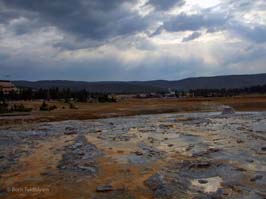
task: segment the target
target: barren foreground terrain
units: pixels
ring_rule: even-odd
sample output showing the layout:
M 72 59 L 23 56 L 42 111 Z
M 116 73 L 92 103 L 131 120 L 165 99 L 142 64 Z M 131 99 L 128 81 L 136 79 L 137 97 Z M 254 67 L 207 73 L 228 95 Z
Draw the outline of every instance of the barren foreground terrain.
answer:
M 266 197 L 266 112 L 240 112 L 222 115 L 219 111 L 214 113 L 189 113 L 148 115 L 92 120 L 83 120 L 29 124 L 10 126 L 2 126 L 0 132 L 0 179 L 1 185 L 0 196 L 4 199 L 33 199 L 37 198 L 76 199 L 120 199 L 178 198 L 205 198 L 262 199 Z

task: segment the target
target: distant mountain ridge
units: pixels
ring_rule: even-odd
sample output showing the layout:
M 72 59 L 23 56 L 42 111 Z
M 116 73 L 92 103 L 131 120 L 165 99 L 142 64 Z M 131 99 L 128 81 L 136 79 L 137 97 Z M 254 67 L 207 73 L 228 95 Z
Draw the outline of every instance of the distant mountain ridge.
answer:
M 57 80 L 46 80 L 31 82 L 33 81 L 12 81 L 18 87 L 24 87 L 36 89 L 42 88 L 45 89 L 57 87 L 60 89 L 69 88 L 73 90 L 81 90 L 85 89 L 91 92 L 108 93 L 145 93 L 150 92 L 165 91 L 169 89 L 187 90 L 192 89 L 220 89 L 224 88 L 228 89 L 233 88 L 242 88 L 260 85 L 266 85 L 266 73 L 261 74 L 247 75 L 233 75 L 223 76 L 203 77 L 187 78 L 182 80 L 172 81 L 163 80 L 145 81 L 130 81 L 126 82 L 120 81 L 93 82 L 79 81 Z

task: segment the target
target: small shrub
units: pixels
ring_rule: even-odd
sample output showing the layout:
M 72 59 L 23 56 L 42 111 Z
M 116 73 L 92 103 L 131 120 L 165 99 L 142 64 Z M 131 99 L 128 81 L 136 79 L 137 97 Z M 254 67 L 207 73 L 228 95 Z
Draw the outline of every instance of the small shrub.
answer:
M 42 104 L 40 107 L 40 111 L 49 111 L 49 109 L 48 105 L 44 100 Z
M 4 102 L 1 102 L 0 105 L 0 113 L 8 113 L 9 112 L 8 105 L 9 107 L 8 103 Z
M 42 104 L 40 107 L 40 111 L 51 111 L 57 109 L 57 106 L 56 105 L 48 106 L 48 105 L 44 100 Z
M 14 104 L 11 108 L 11 111 L 14 112 L 31 112 L 32 110 L 32 108 L 28 108 L 23 105 L 24 104 L 20 104 L 18 105 Z
M 49 107 L 49 111 L 51 111 L 57 109 L 57 106 L 55 105 L 53 105 Z

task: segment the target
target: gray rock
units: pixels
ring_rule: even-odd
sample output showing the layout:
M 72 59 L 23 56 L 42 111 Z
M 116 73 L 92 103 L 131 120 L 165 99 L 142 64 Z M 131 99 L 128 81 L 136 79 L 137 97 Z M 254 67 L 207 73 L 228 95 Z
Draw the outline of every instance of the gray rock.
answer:
M 76 143 L 72 145 L 72 148 L 75 149 L 80 147 L 84 144 L 80 143 Z
M 189 168 L 192 168 L 201 169 L 210 167 L 212 165 L 208 162 L 200 162 L 196 163 L 192 163 Z
M 266 151 L 266 146 L 264 147 L 261 148 L 262 151 Z
M 207 184 L 208 182 L 209 181 L 202 179 L 200 179 L 197 181 L 201 184 Z
M 145 181 L 144 182 L 144 183 L 147 187 L 153 191 L 154 198 L 166 199 L 173 198 L 174 194 L 175 196 L 175 191 L 176 187 L 166 183 L 163 179 L 163 178 L 164 177 L 157 173 L 149 178 Z
M 66 127 L 65 130 L 70 131 L 76 130 L 72 127 Z
M 78 166 L 79 169 L 92 173 L 96 173 L 96 169 L 94 167 L 86 166 Z
M 79 136 L 75 139 L 75 143 L 66 147 L 65 150 L 65 154 L 64 152 L 63 157 L 59 163 L 58 168 L 63 170 L 70 171 L 74 171 L 83 174 L 92 175 L 90 176 L 95 176 L 97 172 L 97 163 L 96 158 L 104 154 L 93 144 L 89 143 L 88 144 L 86 137 L 84 136 Z
M 256 182 L 255 181 L 263 179 L 263 176 L 259 175 L 257 175 L 249 180 L 252 182 Z
M 225 107 L 222 112 L 222 115 L 228 115 L 235 114 L 235 110 L 231 107 Z
M 68 131 L 63 133 L 66 135 L 74 135 L 79 133 L 75 131 L 74 131 Z
M 97 186 L 96 191 L 99 192 L 108 192 L 113 190 L 113 187 L 110 185 L 100 185 L 102 186 Z
M 143 155 L 143 152 L 139 151 L 136 151 L 135 154 L 139 156 Z
M 152 190 L 155 190 L 159 188 L 159 186 L 162 186 L 164 184 L 163 179 L 163 177 L 159 174 L 158 173 L 154 175 L 149 178 L 145 181 L 144 180 L 144 184 Z
M 158 198 L 163 198 L 167 199 L 165 198 L 169 199 L 169 197 L 172 198 L 171 196 L 173 196 L 174 190 L 172 190 L 172 188 L 166 185 L 162 185 L 161 187 L 160 185 L 154 193 L 154 197 L 160 199 Z

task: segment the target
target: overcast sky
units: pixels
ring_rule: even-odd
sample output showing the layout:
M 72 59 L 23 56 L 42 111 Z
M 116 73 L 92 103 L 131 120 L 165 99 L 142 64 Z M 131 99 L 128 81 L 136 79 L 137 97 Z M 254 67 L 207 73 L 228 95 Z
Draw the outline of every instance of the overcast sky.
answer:
M 88 81 L 131 80 L 142 80 L 163 79 L 172 80 L 195 76 L 204 76 L 232 74 L 266 73 L 266 0 L 260 0 L 0 0 L 0 80 L 9 74 L 11 79 L 37 80 L 52 79 L 84 80 Z

